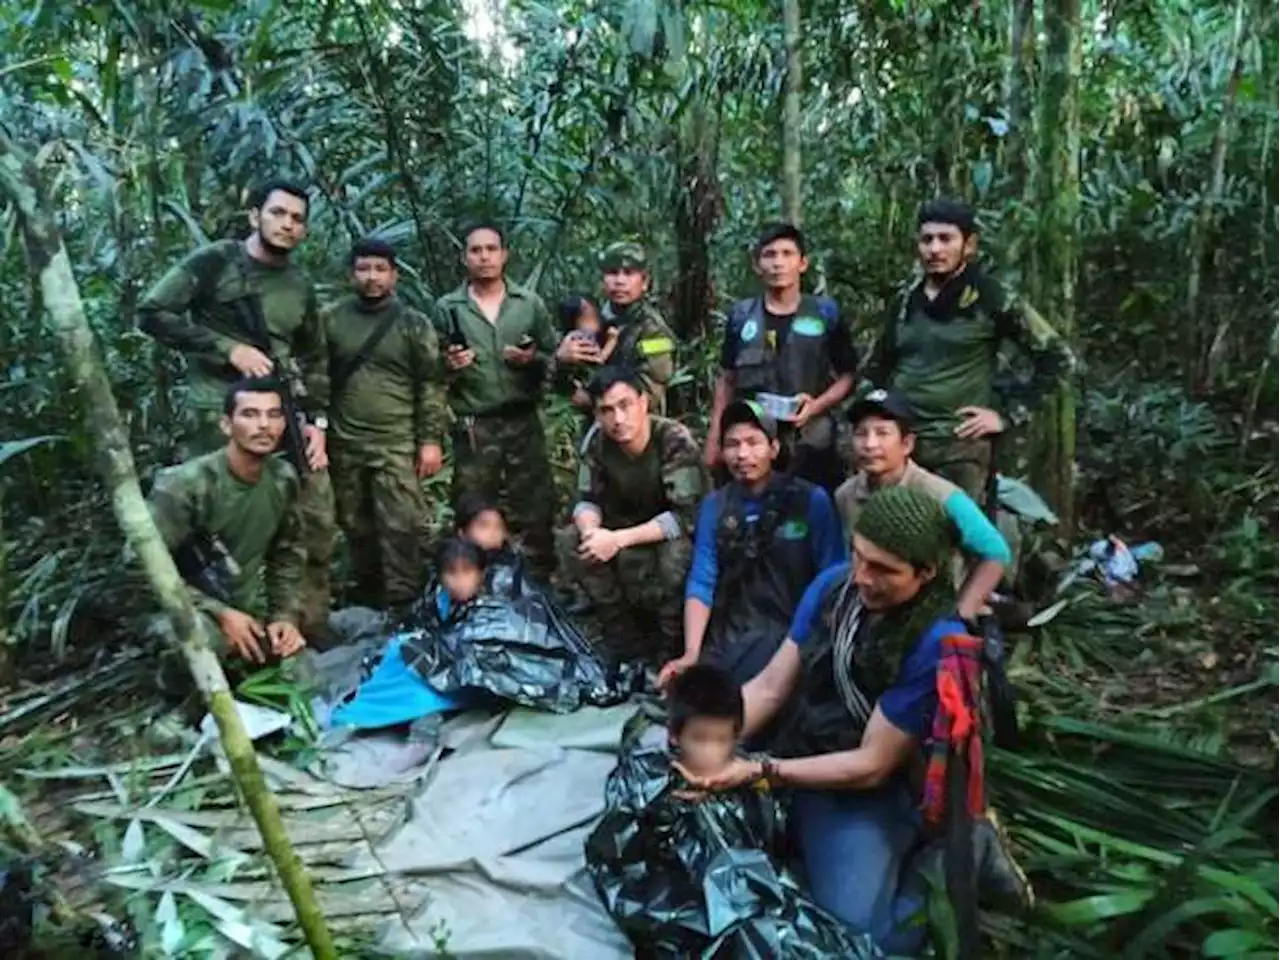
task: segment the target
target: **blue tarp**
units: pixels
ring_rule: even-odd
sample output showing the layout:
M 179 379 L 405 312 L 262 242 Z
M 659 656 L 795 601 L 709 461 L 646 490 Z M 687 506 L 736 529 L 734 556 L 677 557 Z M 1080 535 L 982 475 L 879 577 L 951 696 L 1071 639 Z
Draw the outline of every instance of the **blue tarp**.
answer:
M 425 716 L 467 707 L 477 698 L 468 691 L 446 694 L 439 693 L 406 665 L 401 647 L 407 635 L 401 634 L 392 637 L 382 652 L 380 661 L 369 679 L 361 684 L 351 699 L 336 708 L 330 718 L 330 725 L 334 727 L 344 726 L 359 729 L 376 729 L 411 722 Z

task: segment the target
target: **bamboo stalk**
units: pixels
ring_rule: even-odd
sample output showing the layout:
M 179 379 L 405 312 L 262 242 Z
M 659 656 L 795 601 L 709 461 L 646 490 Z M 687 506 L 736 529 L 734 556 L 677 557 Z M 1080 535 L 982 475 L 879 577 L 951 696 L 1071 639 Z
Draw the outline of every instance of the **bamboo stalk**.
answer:
M 204 619 L 197 616 L 172 559 L 159 534 L 142 495 L 124 427 L 85 314 L 75 277 L 34 162 L 7 134 L 0 129 L 0 195 L 7 195 L 14 205 L 26 245 L 30 272 L 38 282 L 49 318 L 86 411 L 89 436 L 93 438 L 118 524 L 142 561 L 153 590 L 169 618 L 189 668 L 216 721 L 231 771 L 293 905 L 304 936 L 316 960 L 337 960 L 338 955 L 316 899 L 309 876 L 294 851 L 244 725 L 240 719 L 224 673 L 211 645 Z

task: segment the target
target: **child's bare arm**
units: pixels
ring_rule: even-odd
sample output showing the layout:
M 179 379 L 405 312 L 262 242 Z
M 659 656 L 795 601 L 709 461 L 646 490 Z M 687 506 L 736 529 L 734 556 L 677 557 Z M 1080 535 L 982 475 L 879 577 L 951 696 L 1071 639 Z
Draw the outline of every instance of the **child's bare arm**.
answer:
M 607 364 L 617 346 L 619 339 L 619 331 L 617 327 L 610 327 L 607 332 L 606 336 L 606 340 L 599 353 L 601 364 Z

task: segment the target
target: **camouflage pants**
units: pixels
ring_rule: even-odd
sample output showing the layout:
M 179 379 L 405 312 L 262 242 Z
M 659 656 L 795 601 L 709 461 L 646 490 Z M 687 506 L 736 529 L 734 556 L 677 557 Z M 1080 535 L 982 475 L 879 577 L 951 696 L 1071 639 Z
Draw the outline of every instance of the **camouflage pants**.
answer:
M 462 491 L 478 491 L 498 504 L 514 536 L 521 544 L 531 575 L 541 583 L 548 583 L 555 567 L 552 527 L 555 505 L 555 492 L 543 428 L 537 410 L 521 413 L 461 418 L 454 432 L 452 494 L 454 501 Z
M 935 438 L 917 437 L 913 458 L 919 465 L 955 483 L 979 505 L 984 504 L 986 488 L 992 466 L 992 442 L 988 439 L 969 440 L 954 438 Z
M 344 449 L 334 442 L 331 470 L 338 521 L 347 538 L 355 587 L 354 603 L 378 609 L 403 606 L 419 598 L 425 583 L 425 567 L 422 552 L 422 535 L 427 514 L 421 486 L 415 472 L 413 454 L 378 454 Z
M 298 607 L 301 619 L 300 628 L 306 635 L 323 634 L 327 628 L 331 590 L 331 564 L 333 559 L 336 528 L 333 492 L 328 470 L 303 474 L 298 503 L 303 529 L 303 543 L 306 555 Z M 212 409 L 198 409 L 191 411 L 193 423 L 183 441 L 184 459 L 224 447 L 228 440 L 219 427 L 221 411 Z
M 681 652 L 685 582 L 691 561 L 692 545 L 687 537 L 623 550 L 608 564 L 593 564 L 578 557 L 579 535 L 576 526 L 571 525 L 557 530 L 556 545 L 562 571 L 586 591 L 602 624 L 603 636 L 597 647 L 602 657 L 609 663 L 641 660 L 656 668 Z

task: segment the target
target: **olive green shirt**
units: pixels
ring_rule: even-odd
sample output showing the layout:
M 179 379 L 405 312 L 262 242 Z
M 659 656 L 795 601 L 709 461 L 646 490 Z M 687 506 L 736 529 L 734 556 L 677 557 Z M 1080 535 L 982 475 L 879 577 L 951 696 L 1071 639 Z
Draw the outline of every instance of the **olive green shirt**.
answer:
M 924 280 L 918 280 L 905 293 L 878 340 L 872 362 L 872 380 L 878 385 L 901 391 L 911 403 L 916 416 L 915 432 L 924 439 L 951 439 L 960 420 L 956 410 L 969 405 L 996 409 L 1013 427 L 1025 424 L 1046 395 L 1070 374 L 1074 362 L 1071 353 L 1051 325 L 1035 309 L 973 266 L 948 283 L 951 307 L 939 316 L 924 294 Z M 1032 367 L 1028 378 L 998 378 L 1001 346 L 1012 344 Z
M 446 373 L 449 406 L 457 416 L 470 416 L 489 413 L 520 403 L 536 404 L 542 395 L 558 343 L 556 329 L 543 300 L 535 293 L 508 281 L 505 296 L 495 322 L 491 324 L 468 293 L 467 283 L 438 300 L 436 322 L 442 349 L 446 349 L 455 330 L 465 338 L 468 346 L 475 354 L 474 362 L 463 370 Z M 503 355 L 503 348 L 516 346 L 526 336 L 532 337 L 536 347 L 535 361 L 523 367 L 508 364 Z
M 430 319 L 393 296 L 373 310 L 353 294 L 328 305 L 322 313 L 330 360 L 330 379 L 333 390 L 330 435 L 347 449 L 411 456 L 418 445 L 441 442 L 448 420 L 438 338 Z M 395 314 L 392 326 L 345 381 L 339 384 L 340 375 L 387 316 L 387 310 Z
M 283 619 L 297 624 L 297 600 L 305 559 L 297 501 L 299 479 L 293 468 L 279 457 L 267 457 L 257 483 L 246 483 L 231 473 L 225 448 L 160 471 L 149 498 L 152 516 L 167 547 L 173 552 L 196 533 L 218 538 L 239 567 L 232 579 L 232 607 L 270 623 Z M 197 608 L 214 615 L 227 608 L 226 604 L 190 586 Z
M 295 265 L 271 266 L 250 257 L 241 241 L 223 240 L 197 249 L 171 268 L 144 297 L 139 307 L 140 327 L 159 341 L 187 358 L 190 402 L 197 409 L 220 409 L 227 386 L 241 376 L 227 359 L 232 348 L 240 344 L 252 344 L 253 336 L 232 304 L 245 296 L 258 297 L 271 352 L 281 374 L 297 380 L 294 399 L 311 415 L 326 412 L 329 403 L 328 360 L 323 328 L 317 313 L 315 291 L 309 279 Z
M 639 455 L 633 457 L 605 435 L 598 425 L 592 427 L 584 441 L 577 487 L 578 504 L 574 512 L 594 508 L 609 529 L 621 529 L 642 524 L 668 513 L 672 516 L 682 536 L 692 536 L 699 504 L 709 488 L 700 448 L 687 428 L 676 421 L 650 415 L 651 435 L 649 443 Z

